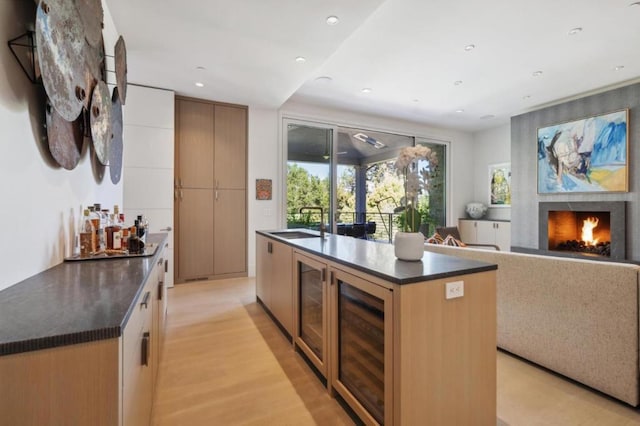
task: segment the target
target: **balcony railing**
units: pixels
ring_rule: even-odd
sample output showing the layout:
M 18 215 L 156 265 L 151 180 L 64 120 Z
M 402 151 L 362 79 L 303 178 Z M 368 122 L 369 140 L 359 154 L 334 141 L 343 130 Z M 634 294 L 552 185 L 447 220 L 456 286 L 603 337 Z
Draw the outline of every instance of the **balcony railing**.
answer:
M 328 231 L 346 235 L 350 235 L 349 226 L 353 226 L 354 224 L 363 225 L 375 223 L 375 230 L 370 232 L 365 232 L 364 238 L 381 242 L 392 242 L 395 234 L 400 229 L 399 222 L 399 217 L 401 213 L 383 213 L 371 212 L 363 213 L 341 211 L 335 214 L 336 226 L 337 229 Z M 290 212 L 287 216 L 287 228 L 303 228 L 319 230 L 320 218 L 320 214 L 316 212 L 305 213 L 301 214 L 297 212 Z M 430 229 L 427 225 L 426 234 L 427 236 L 431 235 Z M 370 231 L 373 227 L 370 225 L 364 229 Z M 353 236 L 361 236 L 356 232 Z

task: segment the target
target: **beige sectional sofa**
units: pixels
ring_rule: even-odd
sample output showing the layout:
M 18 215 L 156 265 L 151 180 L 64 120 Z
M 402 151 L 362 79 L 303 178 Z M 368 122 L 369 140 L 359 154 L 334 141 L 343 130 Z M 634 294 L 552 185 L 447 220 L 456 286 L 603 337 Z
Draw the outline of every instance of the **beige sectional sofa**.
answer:
M 437 245 L 425 244 L 425 250 L 497 264 L 497 342 L 499 347 L 598 390 L 634 406 L 639 405 L 639 280 L 640 266 L 622 263 L 605 262 Z

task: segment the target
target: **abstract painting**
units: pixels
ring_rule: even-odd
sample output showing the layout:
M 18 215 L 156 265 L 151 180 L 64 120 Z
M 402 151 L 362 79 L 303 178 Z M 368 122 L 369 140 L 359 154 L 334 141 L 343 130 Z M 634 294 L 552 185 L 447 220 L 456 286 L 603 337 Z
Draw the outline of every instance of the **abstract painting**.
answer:
M 501 164 L 497 164 L 489 165 L 489 186 L 490 190 L 489 199 L 489 207 L 511 207 L 511 170 L 510 163 L 503 163 Z
M 628 192 L 628 109 L 627 109 L 537 129 L 538 193 Z

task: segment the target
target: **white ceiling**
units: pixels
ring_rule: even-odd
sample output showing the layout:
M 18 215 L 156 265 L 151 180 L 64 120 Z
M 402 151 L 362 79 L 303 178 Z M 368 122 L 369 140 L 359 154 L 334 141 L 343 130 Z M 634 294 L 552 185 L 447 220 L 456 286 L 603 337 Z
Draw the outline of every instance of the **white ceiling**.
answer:
M 126 39 L 128 59 L 128 77 L 130 82 L 171 89 L 182 95 L 276 109 L 289 99 L 330 107 L 392 117 L 466 131 L 475 131 L 507 123 L 510 117 L 549 103 L 640 80 L 640 3 L 635 0 L 327 0 L 165 0 L 106 0 L 118 31 Z M 333 27 L 324 22 L 328 15 L 337 15 L 341 21 Z M 577 26 L 583 30 L 573 36 L 567 33 Z M 298 55 L 308 59 L 304 64 L 294 61 Z M 332 81 L 315 80 L 321 76 L 330 76 Z M 205 88 L 195 87 L 196 80 L 205 83 Z M 469 44 L 476 45 L 474 50 L 464 51 Z M 542 76 L 534 77 L 534 71 L 542 71 Z M 371 93 L 360 91 L 367 86 Z

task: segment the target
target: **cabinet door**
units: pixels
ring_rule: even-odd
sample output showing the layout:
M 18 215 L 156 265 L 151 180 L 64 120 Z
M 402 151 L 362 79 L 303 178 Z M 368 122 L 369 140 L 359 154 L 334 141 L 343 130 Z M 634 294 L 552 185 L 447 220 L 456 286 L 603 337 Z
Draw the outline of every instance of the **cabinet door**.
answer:
M 214 245 L 214 271 L 215 275 L 246 272 L 246 190 L 229 190 L 215 190 L 213 239 Z
M 213 162 L 214 156 L 214 104 L 182 99 L 176 99 L 176 106 L 176 185 L 185 188 L 214 188 Z
M 511 233 L 511 226 L 510 222 L 495 222 L 495 244 L 499 246 L 501 251 L 510 251 L 511 239 L 510 237 Z
M 468 220 L 459 220 L 459 231 L 462 241 L 466 243 L 478 243 L 477 238 L 477 234 L 476 221 Z
M 256 235 L 256 295 L 269 310 L 271 310 L 271 285 L 272 267 L 271 254 L 273 250 L 273 242 L 269 239 L 261 235 Z
M 495 244 L 495 222 L 491 221 L 476 221 L 477 239 L 477 243 L 482 244 Z
M 213 260 L 214 256 L 213 226 L 214 190 L 208 189 L 180 189 L 177 202 L 178 209 L 178 223 L 179 229 L 177 277 L 181 281 L 198 278 L 208 277 L 214 274 Z
M 149 425 L 153 398 L 153 375 L 152 352 L 153 348 L 152 333 L 152 308 L 153 298 L 151 289 L 146 285 L 124 329 L 122 340 L 122 384 L 123 426 Z M 155 270 L 148 280 L 156 281 Z
M 332 361 L 331 374 L 333 387 L 366 424 L 392 424 L 393 414 L 393 328 L 392 291 L 340 270 L 335 270 L 331 286 L 331 327 Z
M 295 314 L 295 326 L 294 344 L 299 347 L 302 351 L 324 377 L 329 378 L 328 349 L 329 316 L 327 278 L 328 266 L 324 263 L 296 252 L 295 258 L 294 296 Z
M 271 261 L 271 310 L 273 314 L 290 335 L 293 335 L 293 312 L 294 310 L 292 270 L 293 272 L 293 249 L 288 245 L 278 242 L 273 242 L 272 246 Z
M 247 134 L 247 108 L 219 105 L 215 105 L 215 164 L 214 164 L 216 187 L 226 189 L 246 189 L 246 156 Z

